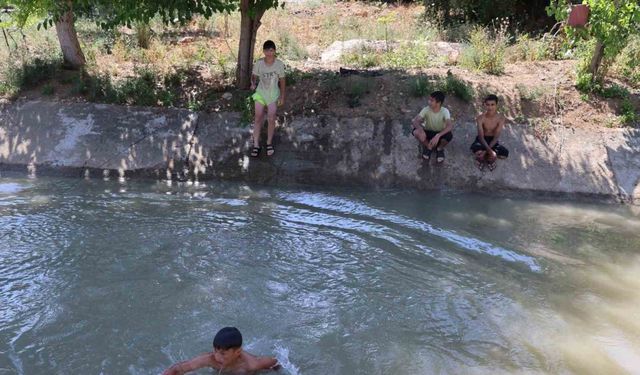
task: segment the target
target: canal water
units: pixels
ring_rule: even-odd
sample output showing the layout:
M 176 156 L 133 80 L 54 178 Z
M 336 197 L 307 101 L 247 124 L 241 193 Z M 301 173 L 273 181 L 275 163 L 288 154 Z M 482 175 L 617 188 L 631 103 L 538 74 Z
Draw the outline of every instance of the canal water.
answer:
M 223 326 L 237 326 L 244 335 L 245 349 L 255 354 L 276 356 L 284 366 L 281 374 L 640 374 L 640 214 L 631 207 L 541 199 L 498 198 L 474 194 L 336 189 L 268 188 L 229 183 L 183 184 L 175 183 L 5 177 L 0 178 L 0 374 L 158 374 L 171 364 L 210 350 L 214 333 Z M 211 369 L 196 374 L 214 374 Z

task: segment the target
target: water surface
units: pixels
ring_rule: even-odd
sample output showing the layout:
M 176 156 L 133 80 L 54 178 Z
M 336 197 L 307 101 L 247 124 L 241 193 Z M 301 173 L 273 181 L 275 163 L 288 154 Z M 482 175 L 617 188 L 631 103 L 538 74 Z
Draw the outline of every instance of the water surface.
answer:
M 0 183 L 0 374 L 156 374 L 172 363 L 210 350 L 214 333 L 225 324 L 239 327 L 245 336 L 246 349 L 257 354 L 278 356 L 285 365 L 284 374 L 640 374 L 640 216 L 629 207 L 555 201 L 494 198 L 468 194 L 441 194 L 395 191 L 273 189 L 234 184 L 171 184 L 157 182 L 4 178 Z

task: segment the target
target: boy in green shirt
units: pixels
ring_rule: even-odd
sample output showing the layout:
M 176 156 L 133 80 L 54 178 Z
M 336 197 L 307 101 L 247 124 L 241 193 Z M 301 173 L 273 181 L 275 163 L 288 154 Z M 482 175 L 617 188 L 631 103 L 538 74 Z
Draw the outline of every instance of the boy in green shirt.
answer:
M 267 117 L 268 123 L 266 152 L 267 156 L 272 156 L 275 151 L 272 143 L 275 127 L 277 106 L 282 106 L 285 101 L 285 70 L 284 63 L 276 58 L 276 47 L 274 41 L 268 40 L 263 45 L 264 58 L 257 61 L 253 67 L 251 81 L 251 90 L 256 90 L 252 97 L 255 103 L 255 117 L 253 135 L 253 146 L 250 153 L 251 157 L 258 157 L 261 151 L 260 142 L 260 134 L 264 119 L 265 107 L 267 110 Z M 259 82 L 256 87 L 256 79 Z
M 445 158 L 444 148 L 452 139 L 453 122 L 450 113 L 447 108 L 442 106 L 445 98 L 445 94 L 439 90 L 430 94 L 428 101 L 428 106 L 422 109 L 418 115 L 412 121 L 413 128 L 412 135 L 417 138 L 424 147 L 422 155 L 424 160 L 429 160 L 434 149 L 436 150 L 436 161 L 441 164 Z

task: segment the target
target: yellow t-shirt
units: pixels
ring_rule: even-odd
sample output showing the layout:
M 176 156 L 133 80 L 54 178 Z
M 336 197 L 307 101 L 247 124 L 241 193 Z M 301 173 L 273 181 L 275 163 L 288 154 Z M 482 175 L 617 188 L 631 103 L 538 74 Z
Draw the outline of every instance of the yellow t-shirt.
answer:
M 443 130 L 446 126 L 446 121 L 452 118 L 448 109 L 442 106 L 439 112 L 433 112 L 429 107 L 425 107 L 420 111 L 419 115 L 424 121 L 423 125 L 426 131 L 427 130 L 439 132 Z
M 260 59 L 254 64 L 252 73 L 259 77 L 259 83 L 257 87 L 256 92 L 265 100 L 267 105 L 277 101 L 280 94 L 279 84 L 279 79 L 285 77 L 285 70 L 284 63 L 276 58 L 269 67 L 264 61 L 264 59 Z

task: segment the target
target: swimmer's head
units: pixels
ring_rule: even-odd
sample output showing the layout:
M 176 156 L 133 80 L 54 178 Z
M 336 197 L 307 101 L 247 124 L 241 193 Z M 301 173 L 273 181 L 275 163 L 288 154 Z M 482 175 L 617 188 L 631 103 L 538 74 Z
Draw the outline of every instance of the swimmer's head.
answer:
M 497 110 L 498 100 L 499 100 L 497 96 L 493 94 L 492 94 L 485 96 L 484 103 L 485 109 L 490 113 L 495 113 Z
M 239 330 L 234 327 L 225 327 L 218 331 L 213 340 L 214 355 L 216 360 L 226 366 L 235 362 L 242 352 L 242 336 Z

